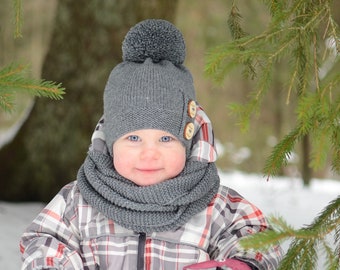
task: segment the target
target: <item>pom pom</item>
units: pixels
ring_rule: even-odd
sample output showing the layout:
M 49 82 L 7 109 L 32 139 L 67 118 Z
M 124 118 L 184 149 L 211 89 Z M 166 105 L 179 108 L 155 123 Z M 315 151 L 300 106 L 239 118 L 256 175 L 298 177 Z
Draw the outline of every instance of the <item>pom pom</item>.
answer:
M 144 62 L 147 58 L 151 58 L 153 62 L 158 62 L 162 60 L 167 60 L 176 65 L 183 64 L 185 57 L 185 45 L 183 37 L 181 33 L 174 25 L 167 21 L 158 19 L 150 19 L 141 22 L 131 28 L 125 37 L 122 45 L 123 57 L 123 61 L 140 62 Z

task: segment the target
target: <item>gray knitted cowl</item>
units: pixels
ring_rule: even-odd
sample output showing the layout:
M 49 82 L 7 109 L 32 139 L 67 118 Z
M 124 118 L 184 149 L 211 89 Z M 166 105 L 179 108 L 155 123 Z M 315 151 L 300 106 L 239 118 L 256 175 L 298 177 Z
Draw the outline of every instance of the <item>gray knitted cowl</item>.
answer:
M 149 186 L 138 186 L 118 174 L 114 169 L 112 165 L 112 158 L 99 152 L 89 152 L 85 161 L 78 174 L 78 185 L 85 200 L 96 209 L 123 227 L 139 232 L 143 232 L 147 233 L 154 232 L 175 230 L 186 223 L 192 216 L 205 209 L 216 193 L 219 185 L 216 169 L 214 163 L 203 163 L 195 161 L 187 162 L 184 170 L 181 174 L 174 178 L 158 184 Z
M 195 122 L 195 133 L 191 155 L 187 161 L 184 170 L 176 177 L 155 185 L 145 186 L 139 186 L 118 174 L 113 165 L 113 161 L 106 146 L 103 130 L 103 118 L 98 124 L 92 137 L 92 143 L 86 159 L 78 172 L 77 183 L 81 193 L 87 203 L 121 226 L 134 231 L 146 233 L 175 230 L 182 226 L 193 216 L 206 208 L 217 192 L 220 182 L 216 166 L 214 162 L 216 158 L 213 135 L 210 121 L 200 106 L 199 106 Z

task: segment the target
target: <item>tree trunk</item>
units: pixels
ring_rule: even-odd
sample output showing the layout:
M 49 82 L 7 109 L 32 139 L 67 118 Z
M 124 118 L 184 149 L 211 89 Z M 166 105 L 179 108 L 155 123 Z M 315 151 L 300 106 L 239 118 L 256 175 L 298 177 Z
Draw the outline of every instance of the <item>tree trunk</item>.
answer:
M 47 201 L 64 185 L 69 182 L 75 180 L 77 172 L 85 157 L 93 130 L 102 113 L 102 100 L 103 90 L 110 72 L 115 65 L 121 61 L 121 43 L 125 34 L 133 24 L 146 18 L 163 18 L 173 22 L 176 9 L 177 1 L 166 0 L 162 1 L 151 0 L 136 1 L 132 0 L 106 1 L 89 0 L 84 4 L 80 5 L 78 1 L 68 0 L 59 0 L 54 31 L 52 36 L 49 50 L 44 62 L 42 77 L 47 80 L 61 82 L 66 89 L 66 94 L 62 101 L 53 101 L 46 99 L 37 99 L 29 118 L 22 127 L 13 142 L 3 148 L 0 153 L 0 200 L 16 200 Z

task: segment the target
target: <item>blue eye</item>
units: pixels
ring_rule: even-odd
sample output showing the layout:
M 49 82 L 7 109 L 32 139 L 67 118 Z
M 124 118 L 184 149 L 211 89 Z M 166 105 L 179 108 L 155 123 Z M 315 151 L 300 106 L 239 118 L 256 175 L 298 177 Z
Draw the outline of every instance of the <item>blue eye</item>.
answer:
M 162 136 L 160 140 L 162 142 L 169 142 L 173 140 L 174 139 L 170 136 Z
M 128 135 L 128 140 L 133 141 L 139 141 L 140 140 L 139 136 L 135 135 L 130 135 L 129 137 Z

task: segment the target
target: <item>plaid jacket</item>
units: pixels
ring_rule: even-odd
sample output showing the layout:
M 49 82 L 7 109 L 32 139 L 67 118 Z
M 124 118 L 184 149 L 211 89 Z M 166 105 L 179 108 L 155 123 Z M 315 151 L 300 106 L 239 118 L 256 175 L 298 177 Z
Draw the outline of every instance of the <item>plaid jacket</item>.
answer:
M 249 263 L 262 270 L 276 269 L 282 254 L 280 247 L 274 247 L 266 252 L 243 251 L 238 244 L 239 239 L 247 235 L 262 231 L 269 227 L 261 211 L 232 189 L 221 186 L 218 193 L 204 211 L 191 218 L 189 222 L 175 231 L 146 234 L 131 231 L 119 226 L 86 203 L 82 197 L 77 187 L 76 182 L 72 182 L 64 187 L 55 197 L 41 212 L 23 234 L 20 244 L 23 262 L 22 269 L 129 269 L 179 270 L 190 264 L 211 260 L 223 260 L 227 258 L 237 258 Z

